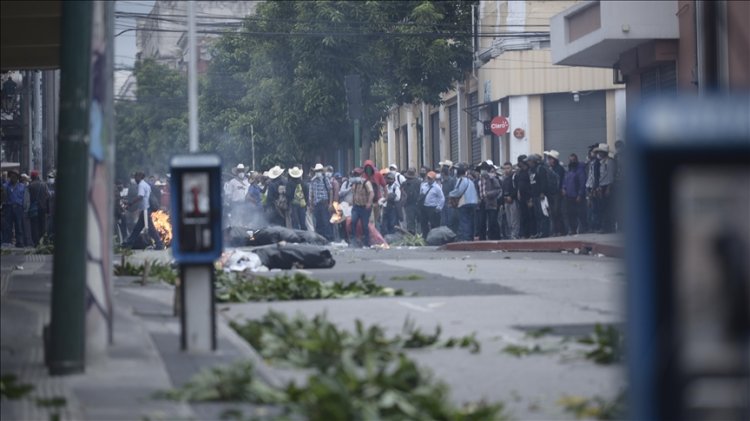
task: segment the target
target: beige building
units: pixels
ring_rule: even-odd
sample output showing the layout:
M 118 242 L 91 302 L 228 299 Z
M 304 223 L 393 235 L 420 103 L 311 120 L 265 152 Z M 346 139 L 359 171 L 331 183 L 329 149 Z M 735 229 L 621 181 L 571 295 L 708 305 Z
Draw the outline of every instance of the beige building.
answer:
M 551 17 L 580 2 L 570 1 L 480 1 L 475 12 L 475 70 L 456 89 L 443 95 L 443 104 L 437 107 L 420 104 L 410 104 L 393 107 L 384 125 L 381 139 L 376 143 L 372 154 L 380 167 L 394 162 L 400 168 L 425 165 L 433 168 L 442 159 L 475 163 L 491 158 L 496 164 L 508 161 L 515 162 L 518 155 L 556 149 L 565 157 L 571 153 L 584 154 L 588 145 L 599 142 L 613 143 L 624 135 L 625 115 L 625 85 L 613 83 L 613 70 L 552 65 L 549 26 Z M 492 118 L 501 114 L 511 123 L 508 133 L 499 137 L 485 130 Z

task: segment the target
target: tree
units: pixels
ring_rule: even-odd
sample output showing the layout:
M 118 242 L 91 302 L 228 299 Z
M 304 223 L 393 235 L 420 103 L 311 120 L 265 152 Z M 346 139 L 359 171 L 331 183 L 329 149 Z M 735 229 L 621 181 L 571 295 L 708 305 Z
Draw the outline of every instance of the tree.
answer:
M 247 149 L 242 139 L 249 139 L 249 125 L 253 125 L 258 135 L 256 151 L 265 167 L 277 164 L 288 165 L 315 160 L 327 152 L 350 144 L 351 125 L 346 116 L 345 74 L 359 74 L 363 82 L 363 109 L 362 126 L 375 133 L 390 105 L 421 100 L 433 104 L 439 103 L 441 93 L 450 89 L 456 80 L 461 80 L 471 63 L 469 36 L 472 3 L 457 1 L 436 2 L 414 1 L 385 2 L 369 1 L 361 2 L 337 1 L 333 2 L 266 2 L 259 5 L 255 16 L 247 18 L 240 33 L 225 35 L 215 46 L 203 100 L 214 121 L 210 125 L 220 134 L 216 142 L 231 140 L 232 149 L 245 154 Z
M 155 173 L 164 174 L 168 171 L 169 159 L 174 153 L 187 151 L 188 139 L 187 108 L 187 81 L 185 76 L 177 71 L 173 71 L 149 59 L 136 62 L 134 73 L 137 81 L 137 101 L 118 101 L 115 106 L 116 120 L 116 175 L 118 179 L 129 179 L 128 175 L 137 170 L 143 170 L 151 174 Z

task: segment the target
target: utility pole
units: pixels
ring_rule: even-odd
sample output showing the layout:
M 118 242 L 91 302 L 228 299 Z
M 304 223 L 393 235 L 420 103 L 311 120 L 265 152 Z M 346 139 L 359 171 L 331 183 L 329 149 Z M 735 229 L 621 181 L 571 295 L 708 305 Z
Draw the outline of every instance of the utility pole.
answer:
M 56 204 L 56 220 L 65 222 L 57 225 L 52 288 L 48 351 L 46 360 L 50 375 L 63 375 L 83 372 L 85 367 L 85 326 L 87 200 L 89 145 L 90 69 L 91 53 L 92 2 L 61 2 L 61 76 L 58 169 Z
M 251 127 L 251 142 L 252 162 L 252 171 L 254 172 L 256 171 L 256 167 L 255 162 L 256 164 L 255 153 L 254 130 L 254 128 L 252 124 Z
M 197 59 L 195 11 L 195 2 L 187 1 L 188 21 L 188 85 L 189 119 L 189 151 L 193 153 L 198 152 L 198 114 L 197 91 Z

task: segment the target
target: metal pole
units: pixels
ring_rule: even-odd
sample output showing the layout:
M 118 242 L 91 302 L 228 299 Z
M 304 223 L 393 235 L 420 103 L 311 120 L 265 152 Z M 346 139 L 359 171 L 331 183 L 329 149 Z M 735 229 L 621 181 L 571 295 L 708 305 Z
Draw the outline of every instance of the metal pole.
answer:
M 31 166 L 28 170 L 35 169 L 42 170 L 42 154 L 43 150 L 42 137 L 42 89 L 42 82 L 41 71 L 36 71 L 34 71 L 34 95 L 33 99 L 34 103 L 33 141 Z
M 353 119 L 354 131 L 354 151 L 353 149 L 354 155 L 354 166 L 357 167 L 361 166 L 360 155 L 360 148 L 361 144 L 360 135 L 360 123 L 359 119 Z
M 85 313 L 87 202 L 86 198 L 89 152 L 88 135 L 90 92 L 90 77 L 92 9 L 92 2 L 62 2 L 61 35 L 61 46 L 60 51 L 61 67 L 60 114 L 58 149 L 58 174 L 56 202 L 56 220 L 65 222 L 57 225 L 55 254 L 54 258 L 50 324 L 47 360 L 49 372 L 53 376 L 84 372 L 85 354 Z
M 255 153 L 254 132 L 254 128 L 252 124 L 251 126 L 251 141 L 252 161 L 252 171 L 254 172 L 256 171 L 256 167 L 255 163 L 256 163 L 255 157 Z
M 191 1 L 187 2 L 188 18 L 188 86 L 189 116 L 189 152 L 198 152 L 198 114 L 197 91 L 197 55 L 196 40 L 195 3 Z

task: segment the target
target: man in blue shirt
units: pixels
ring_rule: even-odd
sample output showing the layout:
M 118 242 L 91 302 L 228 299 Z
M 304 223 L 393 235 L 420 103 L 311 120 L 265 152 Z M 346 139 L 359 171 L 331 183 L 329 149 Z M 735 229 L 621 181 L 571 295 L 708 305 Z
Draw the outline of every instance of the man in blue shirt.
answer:
M 26 247 L 25 240 L 24 224 L 23 221 L 26 203 L 28 204 L 26 186 L 19 182 L 19 174 L 12 170 L 8 172 L 9 180 L 4 186 L 6 193 L 6 201 L 3 207 L 3 212 L 6 218 L 3 235 L 3 242 L 10 244 L 15 233 L 16 247 Z
M 441 218 L 441 211 L 444 207 L 445 199 L 441 186 L 435 183 L 436 176 L 435 172 L 429 171 L 425 177 L 425 181 L 421 184 L 419 197 L 423 202 L 421 208 L 421 230 L 424 238 L 426 238 L 430 230 L 440 226 Z
M 458 177 L 455 188 L 449 193 L 449 197 L 458 202 L 457 204 L 459 219 L 459 224 L 458 241 L 472 241 L 474 236 L 474 222 L 475 212 L 478 201 L 478 197 L 474 181 L 467 177 L 466 174 L 468 168 L 467 164 L 462 163 L 457 166 L 456 173 Z

